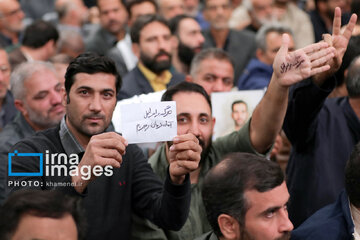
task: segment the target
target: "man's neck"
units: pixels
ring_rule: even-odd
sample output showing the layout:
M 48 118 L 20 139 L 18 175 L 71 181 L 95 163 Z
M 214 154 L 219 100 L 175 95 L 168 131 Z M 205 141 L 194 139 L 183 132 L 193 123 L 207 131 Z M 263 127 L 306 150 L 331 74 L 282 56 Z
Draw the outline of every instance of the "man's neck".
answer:
M 126 34 L 126 32 L 127 31 L 123 30 L 121 31 L 114 36 L 117 38 L 117 41 L 120 41 L 124 39 Z
M 66 117 L 65 121 L 68 128 L 71 133 L 75 138 L 80 145 L 81 145 L 83 149 L 86 149 L 88 142 L 89 144 L 90 139 L 91 138 L 87 136 L 83 134 L 82 134 L 73 127 L 71 123 L 70 125 L 68 118 Z
M 359 120 L 360 118 L 360 97 L 355 97 L 357 98 L 349 98 L 349 101 L 350 105 L 357 116 Z
M 230 30 L 228 29 L 230 28 L 222 29 L 218 30 L 218 29 L 211 28 L 210 31 L 213 38 L 215 42 L 216 47 L 219 48 L 223 49 Z
M 20 49 L 27 58 L 30 57 L 32 60 L 45 61 L 48 59 L 45 56 L 45 55 L 41 49 L 33 49 L 25 46 L 21 46 Z

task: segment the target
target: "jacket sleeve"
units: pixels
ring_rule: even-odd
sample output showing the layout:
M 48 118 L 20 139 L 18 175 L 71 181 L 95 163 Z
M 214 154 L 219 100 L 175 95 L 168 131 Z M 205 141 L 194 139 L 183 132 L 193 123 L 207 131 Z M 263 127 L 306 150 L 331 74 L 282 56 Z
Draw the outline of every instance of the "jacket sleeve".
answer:
M 314 135 L 318 123 L 317 119 L 320 111 L 322 108 L 327 97 L 334 88 L 336 81 L 334 77 L 325 82 L 321 88 L 314 84 L 310 78 L 294 86 L 290 91 L 288 107 L 284 121 L 283 128 L 292 145 L 307 143 Z
M 182 185 L 176 185 L 171 182 L 168 168 L 165 180 L 163 184 L 160 179 L 153 171 L 139 148 L 134 146 L 132 159 L 130 161 L 134 162 L 132 193 L 133 205 L 135 213 L 148 219 L 160 227 L 169 230 L 179 231 L 184 224 L 188 216 L 190 206 L 191 194 L 189 175 L 187 175 Z

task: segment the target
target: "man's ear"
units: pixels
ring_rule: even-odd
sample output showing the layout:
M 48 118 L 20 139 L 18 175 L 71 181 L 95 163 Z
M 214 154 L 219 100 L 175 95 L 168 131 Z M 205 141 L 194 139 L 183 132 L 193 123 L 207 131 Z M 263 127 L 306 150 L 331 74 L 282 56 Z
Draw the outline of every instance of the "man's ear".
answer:
M 263 54 L 263 50 L 259 49 L 256 49 L 256 50 L 255 54 L 257 59 L 260 60 L 262 60 L 262 57 L 264 53 Z
M 26 116 L 27 114 L 27 110 L 25 109 L 23 101 L 19 100 L 20 99 L 15 99 L 14 102 L 14 104 L 17 110 L 21 112 L 22 115 Z
M 61 90 L 62 101 L 62 105 L 65 107 L 67 104 L 67 94 L 65 90 L 65 87 L 62 87 Z
M 189 74 L 187 74 L 185 78 L 185 81 L 189 82 L 193 82 L 193 79 L 191 75 Z
M 135 56 L 139 59 L 140 59 L 140 48 L 138 43 L 132 43 L 132 50 Z
M 212 133 L 214 133 L 214 127 L 216 122 L 216 118 L 214 117 L 212 117 Z
M 178 38 L 174 35 L 172 35 L 171 38 L 171 42 L 173 51 L 178 49 L 179 42 Z
M 231 216 L 226 214 L 220 214 L 218 218 L 218 224 L 221 232 L 224 237 L 224 239 L 229 240 L 234 240 L 238 238 L 240 234 L 240 227 L 238 221 Z

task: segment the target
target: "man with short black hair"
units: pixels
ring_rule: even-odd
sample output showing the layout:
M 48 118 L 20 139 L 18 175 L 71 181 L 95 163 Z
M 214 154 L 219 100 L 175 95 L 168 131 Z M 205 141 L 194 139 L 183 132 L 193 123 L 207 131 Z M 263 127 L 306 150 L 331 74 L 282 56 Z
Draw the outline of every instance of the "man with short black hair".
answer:
M 185 15 L 178 15 L 170 20 L 170 26 L 171 32 L 177 43 L 177 47 L 173 48 L 173 55 L 172 62 L 177 71 L 185 74 L 189 74 L 191 62 L 195 55 L 199 53 L 202 49 L 203 44 L 205 40 L 201 32 L 200 26 L 196 20 L 192 17 Z
M 232 112 L 231 116 L 234 121 L 235 129 L 236 131 L 240 130 L 240 128 L 244 126 L 244 125 L 248 119 L 249 114 L 248 110 L 248 106 L 246 102 L 242 100 L 237 100 L 232 103 L 231 108 Z
M 286 185 L 284 175 L 278 164 L 256 155 L 247 153 L 234 153 L 225 156 L 223 160 L 208 172 L 204 179 L 202 190 L 202 196 L 208 219 L 213 231 L 204 235 L 196 240 L 215 240 L 219 239 L 226 240 L 234 239 L 241 240 L 251 239 L 256 240 L 283 240 L 290 239 L 290 232 L 294 228 L 288 217 L 287 206 L 289 195 Z
M 79 198 L 74 198 L 63 194 L 57 191 L 24 190 L 20 190 L 10 196 L 0 209 L 0 239 L 6 240 L 15 239 L 56 239 L 79 240 L 85 239 L 85 233 L 86 227 L 84 213 Z
M 171 33 L 167 21 L 163 18 L 156 15 L 145 15 L 139 17 L 131 28 L 131 36 L 133 51 L 139 60 L 137 66 L 124 77 L 123 82 L 123 86 L 118 96 L 118 99 L 123 99 L 142 94 L 164 90 L 168 87 L 178 83 L 184 80 L 185 76 L 174 71 L 170 72 L 172 55 L 172 48 Z
M 24 62 L 37 60 L 40 61 L 46 61 L 56 54 L 56 44 L 59 38 L 59 34 L 55 26 L 48 22 L 41 20 L 39 20 L 34 22 L 30 25 L 26 27 L 23 39 L 22 44 L 19 48 L 15 49 L 9 53 L 9 60 L 11 65 L 13 69 L 18 65 Z
M 6 183 L 9 191 L 14 191 L 22 187 L 11 184 L 15 181 L 28 182 L 42 182 L 43 184 L 34 187 L 44 190 L 54 189 L 78 196 L 82 196 L 86 212 L 88 225 L 87 239 L 130 239 L 131 221 L 131 213 L 134 212 L 149 219 L 156 224 L 166 229 L 179 230 L 187 218 L 190 201 L 190 187 L 189 172 L 196 170 L 200 159 L 201 148 L 198 140 L 194 134 L 189 134 L 178 136 L 173 139 L 173 146 L 169 153 L 172 157 L 172 161 L 167 171 L 167 176 L 164 183 L 156 176 L 139 148 L 135 145 L 128 145 L 127 140 L 117 133 L 112 131 L 111 119 L 116 103 L 116 95 L 121 86 L 121 79 L 116 70 L 114 63 L 111 59 L 91 53 L 86 53 L 80 55 L 70 63 L 65 76 L 65 90 L 62 101 L 66 109 L 66 115 L 56 127 L 43 131 L 32 137 L 21 141 L 12 148 L 11 153 L 16 150 L 20 153 L 42 153 L 56 160 L 43 162 L 43 168 L 58 169 L 65 169 L 37 176 L 9 176 Z M 13 173 L 39 172 L 39 160 L 37 156 L 21 157 L 16 154 L 11 159 L 11 169 Z
M 156 14 L 158 11 L 158 6 L 155 0 L 130 0 L 128 1 L 127 2 L 126 7 L 129 17 L 128 25 L 131 27 L 138 17 L 144 15 L 152 14 Z

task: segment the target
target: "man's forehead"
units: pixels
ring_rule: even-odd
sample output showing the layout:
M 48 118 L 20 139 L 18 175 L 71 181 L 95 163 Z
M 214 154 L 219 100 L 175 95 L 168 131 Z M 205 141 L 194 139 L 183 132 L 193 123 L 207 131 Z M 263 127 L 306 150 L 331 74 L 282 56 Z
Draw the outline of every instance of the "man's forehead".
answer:
M 290 196 L 287 189 L 285 181 L 280 185 L 275 187 L 274 188 L 264 192 L 260 192 L 255 189 L 247 190 L 246 190 L 244 194 L 247 202 L 249 203 L 250 207 L 254 209 L 258 212 L 260 212 L 264 211 L 269 208 L 276 207 L 280 207 L 284 205 L 288 202 Z
M 101 72 L 90 74 L 81 72 L 76 74 L 75 73 L 73 86 L 70 88 L 88 87 L 86 88 L 106 89 L 111 88 L 115 89 L 116 87 L 116 78 L 113 74 Z
M 200 111 L 205 112 L 208 114 L 212 113 L 209 105 L 205 97 L 201 94 L 197 92 L 191 92 L 183 91 L 175 94 L 173 96 L 172 100 L 176 102 L 177 111 L 178 115 L 184 112 L 195 111 Z
M 233 74 L 234 70 L 232 64 L 228 61 L 224 59 L 222 60 L 214 58 L 207 58 L 202 61 L 199 66 L 198 72 L 200 72 L 204 74 L 209 73 L 213 73 L 217 72 L 220 74 L 225 74 L 229 76 L 227 77 L 232 77 L 233 79 Z
M 7 53 L 3 50 L 0 50 L 0 65 L 7 64 L 5 65 L 9 65 L 8 57 Z
M 179 32 L 189 30 L 187 31 L 195 30 L 199 30 L 201 29 L 199 23 L 198 25 L 197 21 L 192 18 L 188 17 L 181 20 L 179 24 Z
M 145 25 L 140 31 L 140 38 L 147 38 L 149 37 L 162 35 L 164 31 L 170 35 L 171 35 L 170 28 L 163 23 L 158 21 L 154 21 Z M 154 27 L 155 28 L 157 29 L 154 31 L 152 31 Z M 159 31 L 161 30 L 162 32 Z

